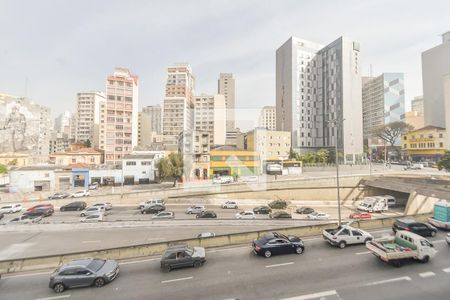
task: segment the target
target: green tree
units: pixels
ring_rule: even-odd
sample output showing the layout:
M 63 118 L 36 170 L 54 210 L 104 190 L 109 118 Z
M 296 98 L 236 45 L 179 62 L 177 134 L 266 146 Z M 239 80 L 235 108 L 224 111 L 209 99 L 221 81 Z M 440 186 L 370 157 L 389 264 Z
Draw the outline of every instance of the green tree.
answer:
M 160 180 L 173 179 L 174 181 L 174 187 L 177 183 L 183 175 L 183 171 L 184 166 L 183 155 L 180 153 L 170 153 L 168 157 L 160 159 L 157 164 L 159 175 Z
M 321 149 L 316 152 L 316 158 L 317 162 L 322 163 L 328 163 L 330 159 L 330 154 L 328 150 L 326 149 Z
M 0 164 L 0 174 L 6 174 L 8 171 L 7 166 L 6 166 L 2 164 Z
M 406 123 L 398 121 L 399 122 L 394 122 L 387 124 L 379 126 L 373 129 L 372 134 L 388 143 L 391 147 L 393 147 L 398 139 L 401 135 L 402 134 L 410 130 L 412 130 L 412 126 Z
M 90 148 L 91 146 L 91 141 L 90 140 L 86 140 L 84 143 L 85 147 Z
M 17 165 L 18 161 L 17 159 L 13 159 L 13 160 L 8 162 L 8 165 L 13 166 Z
M 298 160 L 298 154 L 294 151 L 292 147 L 291 146 L 289 153 L 289 159 Z
M 442 158 L 440 160 L 437 164 L 438 169 L 440 170 L 445 169 L 446 171 L 450 171 L 450 151 L 446 151 Z

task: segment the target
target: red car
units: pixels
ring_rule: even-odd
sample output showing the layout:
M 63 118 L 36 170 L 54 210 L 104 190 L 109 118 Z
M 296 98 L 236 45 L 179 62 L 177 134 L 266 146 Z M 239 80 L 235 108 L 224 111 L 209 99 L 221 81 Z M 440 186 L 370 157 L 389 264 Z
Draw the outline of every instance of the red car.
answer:
M 36 205 L 27 209 L 26 211 L 31 211 L 42 208 L 52 208 L 50 209 L 54 210 L 54 208 L 53 204 L 39 204 L 37 205 Z
M 349 218 L 352 219 L 371 219 L 372 217 L 373 216 L 369 213 L 365 212 L 358 212 L 356 213 L 350 214 Z

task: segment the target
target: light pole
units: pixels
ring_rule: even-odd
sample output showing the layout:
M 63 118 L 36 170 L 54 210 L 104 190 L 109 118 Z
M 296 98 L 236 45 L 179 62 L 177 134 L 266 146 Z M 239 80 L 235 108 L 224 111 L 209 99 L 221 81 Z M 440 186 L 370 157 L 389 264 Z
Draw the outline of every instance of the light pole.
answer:
M 340 193 L 339 174 L 339 170 L 338 151 L 338 141 L 339 123 L 340 119 L 335 119 L 330 121 L 330 123 L 332 123 L 336 129 L 335 136 L 335 154 L 336 174 L 337 191 L 338 211 L 338 225 L 341 226 L 341 212 L 340 197 Z

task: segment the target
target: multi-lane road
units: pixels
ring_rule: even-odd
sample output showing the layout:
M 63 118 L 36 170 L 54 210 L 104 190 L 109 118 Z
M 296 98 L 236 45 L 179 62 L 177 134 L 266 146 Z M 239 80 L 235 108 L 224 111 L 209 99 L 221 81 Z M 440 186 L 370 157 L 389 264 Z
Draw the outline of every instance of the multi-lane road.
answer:
M 49 272 L 4 275 L 0 282 L 0 299 L 32 300 L 37 299 L 203 299 L 211 300 L 234 299 L 290 299 L 294 300 L 317 299 L 327 300 L 336 299 L 365 299 L 369 300 L 390 299 L 449 299 L 450 289 L 450 253 L 444 239 L 442 231 L 432 240 L 438 252 L 437 256 L 428 263 L 411 262 L 398 269 L 383 263 L 368 252 L 364 246 L 355 246 L 342 249 L 331 247 L 319 237 L 305 240 L 306 251 L 300 255 L 275 256 L 269 259 L 255 256 L 249 246 L 207 250 L 207 263 L 199 269 L 185 269 L 175 270 L 169 273 L 162 273 L 159 268 L 159 257 L 121 263 L 121 273 L 115 281 L 101 288 L 88 288 L 67 290 L 60 296 L 48 288 Z M 387 229 L 383 231 L 374 232 L 375 237 L 391 232 Z

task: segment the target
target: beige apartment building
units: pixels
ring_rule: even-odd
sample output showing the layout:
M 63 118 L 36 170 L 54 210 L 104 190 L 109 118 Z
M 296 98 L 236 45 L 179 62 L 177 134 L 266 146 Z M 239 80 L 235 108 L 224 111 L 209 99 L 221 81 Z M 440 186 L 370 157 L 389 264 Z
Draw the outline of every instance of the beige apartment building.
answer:
M 235 80 L 232 73 L 220 73 L 218 83 L 218 94 L 224 95 L 225 99 L 226 115 L 226 132 L 230 132 L 231 135 L 233 135 L 235 131 Z
M 194 129 L 197 131 L 205 131 L 209 133 L 211 145 L 224 145 L 226 136 L 226 114 L 225 97 L 222 95 L 205 95 L 203 94 L 199 96 L 195 96 L 194 101 L 194 122 L 195 120 Z
M 76 164 L 85 164 L 90 166 L 94 166 L 99 165 L 103 163 L 103 152 L 99 150 L 92 148 L 87 148 L 80 144 L 72 144 L 70 148 L 62 152 L 53 153 L 49 155 L 50 162 L 58 166 L 66 166 Z
M 100 142 L 99 139 L 100 112 L 101 104 L 106 102 L 106 98 L 103 92 L 92 91 L 90 92 L 81 92 L 77 94 L 76 126 L 75 133 L 75 142 L 83 142 L 90 141 L 92 146 L 99 147 Z
M 274 106 L 264 106 L 261 111 L 259 118 L 259 127 L 265 128 L 272 131 L 276 130 L 276 107 Z
M 199 131 L 196 130 L 192 131 L 186 131 L 182 132 L 179 136 L 178 151 L 182 153 L 186 161 L 190 161 L 191 163 L 190 169 L 185 169 L 185 176 L 189 179 L 195 179 L 199 180 L 204 179 L 208 179 L 210 174 L 210 151 L 211 147 L 210 140 L 210 133 L 206 131 Z
M 147 106 L 143 108 L 138 117 L 138 146 L 141 148 L 149 148 L 156 143 L 163 143 L 162 128 L 162 109 L 160 105 L 155 105 L 153 106 Z

